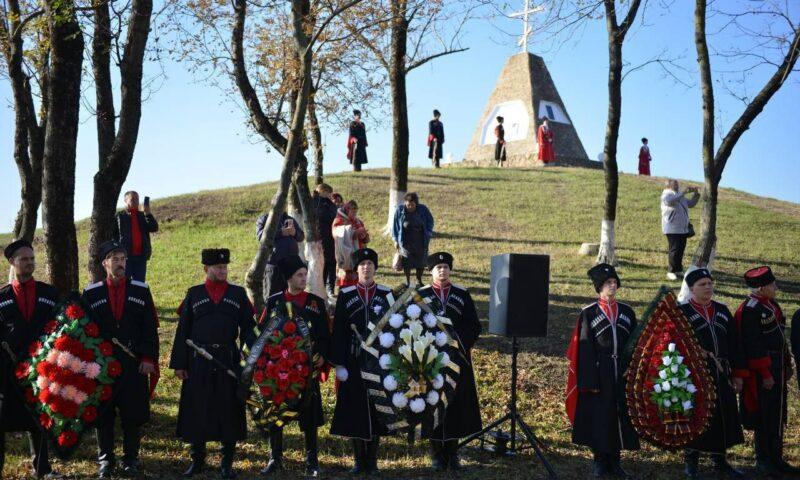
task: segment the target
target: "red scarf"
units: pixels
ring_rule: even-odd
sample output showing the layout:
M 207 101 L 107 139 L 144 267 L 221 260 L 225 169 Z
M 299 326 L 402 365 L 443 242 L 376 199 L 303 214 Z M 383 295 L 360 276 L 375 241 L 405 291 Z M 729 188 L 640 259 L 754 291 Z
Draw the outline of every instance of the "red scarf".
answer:
M 373 282 L 369 287 L 365 286 L 361 283 L 357 283 L 357 288 L 358 294 L 365 306 L 369 306 L 374 296 L 376 289 L 377 284 Z
M 290 293 L 288 289 L 284 293 L 284 297 L 287 302 L 291 302 L 301 308 L 305 307 L 306 302 L 308 294 L 306 291 L 302 291 L 294 295 Z
M 35 280 L 33 278 L 23 283 L 21 283 L 15 279 L 11 283 L 16 302 L 23 317 L 26 321 L 30 321 L 35 307 L 36 293 L 36 287 Z
M 129 252 L 131 256 L 138 256 L 142 255 L 142 238 L 138 215 L 138 209 L 128 209 L 128 212 L 131 217 L 131 252 Z
M 122 318 L 124 310 L 126 286 L 127 280 L 122 278 L 117 286 L 114 285 L 111 278 L 107 278 L 106 283 L 108 288 L 110 305 L 112 312 L 112 314 L 118 323 Z
M 432 287 L 435 293 L 439 299 L 443 307 L 445 307 L 449 294 L 450 286 L 451 286 L 448 282 L 445 286 L 438 285 L 434 283 Z
M 616 300 L 612 299 L 610 300 L 606 300 L 602 298 L 598 298 L 598 305 L 609 320 L 613 324 L 616 322 L 618 313 L 618 306 Z
M 228 285 L 227 281 L 217 282 L 212 281 L 208 279 L 205 282 L 205 287 L 211 299 L 214 304 L 219 304 L 224 296 L 227 289 Z
M 689 302 L 693 309 L 701 315 L 709 323 L 713 322 L 714 313 L 714 309 L 713 302 L 710 302 L 706 305 L 702 305 L 694 300 L 695 299 L 690 299 Z

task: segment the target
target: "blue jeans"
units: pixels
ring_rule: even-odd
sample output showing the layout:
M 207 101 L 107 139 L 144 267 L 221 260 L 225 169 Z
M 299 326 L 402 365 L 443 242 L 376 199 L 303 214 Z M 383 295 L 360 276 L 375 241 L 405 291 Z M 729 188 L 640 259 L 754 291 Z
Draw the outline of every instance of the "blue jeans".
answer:
M 146 282 L 147 262 L 144 256 L 131 256 L 127 258 L 126 265 L 126 276 L 138 281 Z

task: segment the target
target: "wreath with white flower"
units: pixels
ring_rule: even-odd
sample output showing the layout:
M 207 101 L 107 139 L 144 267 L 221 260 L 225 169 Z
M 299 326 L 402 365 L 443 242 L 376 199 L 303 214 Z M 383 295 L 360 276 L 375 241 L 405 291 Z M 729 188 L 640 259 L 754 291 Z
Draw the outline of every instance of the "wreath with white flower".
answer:
M 692 382 L 690 369 L 683 363 L 684 358 L 677 350 L 675 343 L 670 342 L 665 350 L 661 352 L 662 365 L 658 369 L 658 376 L 652 379 L 653 383 L 651 398 L 661 411 L 680 412 L 688 416 L 694 406 L 694 399 L 697 389 Z
M 458 382 L 460 368 L 455 361 L 460 354 L 457 343 L 450 334 L 451 321 L 445 317 L 435 315 L 414 289 L 407 289 L 371 329 L 370 337 L 362 340 L 362 349 L 365 353 L 362 369 L 362 377 L 381 421 L 390 431 L 407 432 L 410 442 L 419 437 L 428 437 L 443 419 Z

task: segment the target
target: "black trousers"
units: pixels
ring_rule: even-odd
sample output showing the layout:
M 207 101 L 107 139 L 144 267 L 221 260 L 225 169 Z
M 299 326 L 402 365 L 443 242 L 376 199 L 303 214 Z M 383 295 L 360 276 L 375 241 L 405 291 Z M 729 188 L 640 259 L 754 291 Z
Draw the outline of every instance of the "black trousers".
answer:
M 336 268 L 335 245 L 332 240 L 330 243 L 324 241 L 322 242 L 323 250 L 324 264 L 323 273 L 323 277 L 326 288 L 329 292 L 334 292 L 336 284 Z
M 669 265 L 668 272 L 676 273 L 684 271 L 682 263 L 687 240 L 686 234 L 666 234 L 668 245 L 668 259 Z
M 52 469 L 49 460 L 49 455 L 47 441 L 40 430 L 36 429 L 27 433 L 30 452 L 35 473 L 37 477 L 51 473 Z M 0 431 L 0 475 L 2 475 L 2 470 L 4 466 L 5 452 L 5 433 Z
M 268 263 L 265 267 L 264 279 L 264 283 L 263 287 L 264 291 L 264 298 L 265 302 L 272 294 L 285 290 L 288 286 L 286 280 L 277 266 Z

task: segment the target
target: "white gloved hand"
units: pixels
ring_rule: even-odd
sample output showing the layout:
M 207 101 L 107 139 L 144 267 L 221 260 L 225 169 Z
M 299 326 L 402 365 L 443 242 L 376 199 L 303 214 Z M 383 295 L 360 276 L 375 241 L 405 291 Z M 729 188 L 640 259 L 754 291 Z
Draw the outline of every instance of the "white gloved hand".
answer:
M 336 369 L 336 377 L 339 381 L 344 382 L 348 380 L 349 374 L 347 368 L 342 366 L 337 366 Z

